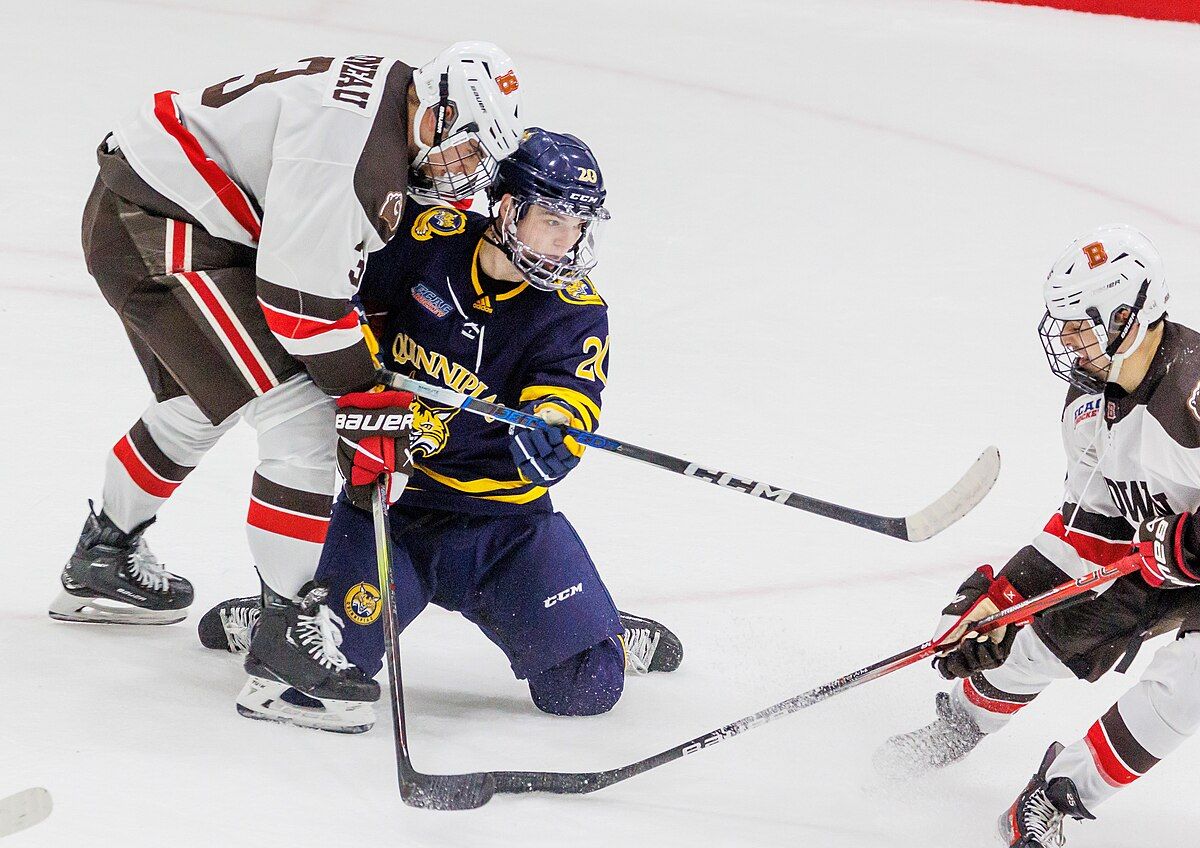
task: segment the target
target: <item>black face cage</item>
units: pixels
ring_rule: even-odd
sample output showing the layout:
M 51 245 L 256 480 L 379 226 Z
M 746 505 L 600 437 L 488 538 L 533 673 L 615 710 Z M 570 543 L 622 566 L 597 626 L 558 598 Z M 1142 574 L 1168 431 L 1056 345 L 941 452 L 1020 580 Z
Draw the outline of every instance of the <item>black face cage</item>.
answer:
M 488 152 L 479 139 L 479 125 L 473 121 L 446 135 L 448 124 L 452 125 L 449 116 L 458 114 L 456 104 L 449 99 L 448 74 L 443 73 L 439 82 L 439 101 L 435 109 L 435 127 L 433 143 L 425 154 L 412 164 L 409 182 L 412 194 L 431 200 L 452 203 L 468 199 L 491 184 L 498 172 L 499 162 Z M 441 163 L 436 165 L 428 160 L 433 153 L 440 153 Z
M 1142 284 L 1133 305 L 1121 305 L 1114 309 L 1106 324 L 1097 308 L 1091 306 L 1085 310 L 1090 322 L 1080 319 L 1066 320 L 1053 318 L 1047 310 L 1039 324 L 1038 333 L 1052 373 L 1088 394 L 1098 394 L 1104 391 L 1114 356 L 1129 334 L 1146 299 L 1150 280 L 1146 279 Z M 1074 346 L 1070 346 L 1063 340 L 1064 336 L 1077 342 Z

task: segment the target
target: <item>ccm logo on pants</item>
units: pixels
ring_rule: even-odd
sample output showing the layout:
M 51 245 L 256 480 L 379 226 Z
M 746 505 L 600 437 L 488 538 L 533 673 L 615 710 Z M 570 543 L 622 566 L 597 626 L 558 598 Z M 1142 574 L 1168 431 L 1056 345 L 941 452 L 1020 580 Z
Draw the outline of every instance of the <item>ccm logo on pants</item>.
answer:
M 579 583 L 545 599 L 543 603 L 545 608 L 549 608 L 560 602 L 565 600 L 583 591 L 582 583 Z

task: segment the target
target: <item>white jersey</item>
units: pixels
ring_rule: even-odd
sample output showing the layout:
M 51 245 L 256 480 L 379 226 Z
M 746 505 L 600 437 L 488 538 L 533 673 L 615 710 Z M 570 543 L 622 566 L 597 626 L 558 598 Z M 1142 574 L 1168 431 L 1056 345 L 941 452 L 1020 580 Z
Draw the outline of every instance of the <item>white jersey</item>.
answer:
M 349 301 L 357 289 L 368 253 L 380 249 L 392 235 L 402 212 L 409 168 L 407 91 L 413 70 L 402 62 L 377 56 L 312 57 L 255 75 L 233 77 L 199 91 L 159 93 L 114 128 L 113 139 L 130 165 L 147 184 L 187 212 L 212 235 L 256 248 L 257 296 L 273 332 L 287 351 L 313 369 L 313 360 L 365 343 Z M 319 370 L 327 372 L 337 363 L 327 362 Z
M 1147 518 L 1200 509 L 1200 333 L 1166 320 L 1161 344 L 1141 385 L 1129 395 L 1111 389 L 1104 395 L 1084 395 L 1072 389 L 1062 416 L 1062 436 L 1068 462 L 1063 506 L 1034 541 L 1032 547 L 1063 574 L 1049 573 L 1039 587 L 1014 585 L 1027 597 L 1032 589 L 1042 590 L 1067 577 L 1078 577 L 1127 555 L 1138 525 Z

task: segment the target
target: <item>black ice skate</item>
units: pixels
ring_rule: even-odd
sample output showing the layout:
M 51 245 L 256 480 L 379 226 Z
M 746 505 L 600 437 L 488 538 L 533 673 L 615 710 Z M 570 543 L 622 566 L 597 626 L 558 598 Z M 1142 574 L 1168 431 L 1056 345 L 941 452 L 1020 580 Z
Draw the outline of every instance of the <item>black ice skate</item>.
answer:
M 372 703 L 380 699 L 379 685 L 346 659 L 340 651 L 342 621 L 326 605 L 328 590 L 310 581 L 301 590 L 301 600 L 298 604 L 264 587 L 264 603 L 258 624 L 254 629 L 244 667 L 250 677 L 236 700 L 238 712 L 243 716 L 344 733 L 364 732 L 372 727 L 375 719 Z
M 673 672 L 680 666 L 683 655 L 683 645 L 674 633 L 656 621 L 620 612 L 625 650 L 625 673 L 638 675 L 653 672 Z
M 938 718 L 930 724 L 911 732 L 893 736 L 877 749 L 873 756 L 873 762 L 877 771 L 885 777 L 896 779 L 918 776 L 947 766 L 963 758 L 972 751 L 985 736 L 971 716 L 955 705 L 949 693 L 940 692 L 935 695 L 935 708 Z
M 90 513 L 85 523 L 76 549 L 61 575 L 63 589 L 50 606 L 48 615 L 57 620 L 94 623 L 163 625 L 182 621 L 193 598 L 193 587 L 187 580 L 165 570 L 150 550 L 142 535 L 154 520 L 150 519 L 126 534 L 118 528 L 104 512 L 95 513 L 93 504 L 89 501 Z
M 244 654 L 248 652 L 252 635 L 261 615 L 261 595 L 241 598 L 235 598 L 219 603 L 203 615 L 198 626 L 198 633 L 202 645 L 207 648 L 226 651 L 237 654 Z
M 1052 763 L 1063 749 L 1062 745 L 1056 742 L 1049 747 L 1038 770 L 1012 805 L 999 819 L 999 832 L 1004 845 L 1014 848 L 1047 848 L 1064 845 L 1063 823 L 1066 816 L 1081 820 L 1095 818 L 1082 804 L 1073 781 L 1066 777 L 1057 777 L 1047 783 L 1045 776 Z

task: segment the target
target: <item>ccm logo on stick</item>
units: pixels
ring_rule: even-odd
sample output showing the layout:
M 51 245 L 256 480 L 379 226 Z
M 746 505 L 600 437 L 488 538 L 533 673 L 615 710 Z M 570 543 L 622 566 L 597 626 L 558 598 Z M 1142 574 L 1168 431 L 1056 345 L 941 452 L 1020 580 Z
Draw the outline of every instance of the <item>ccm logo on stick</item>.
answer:
M 583 589 L 581 582 L 561 591 L 560 592 L 545 599 L 543 603 L 545 608 L 550 608 L 559 602 L 564 601 L 576 594 L 582 593 Z
M 759 497 L 785 503 L 793 493 L 787 490 L 773 488 L 766 484 L 751 480 L 744 480 L 726 472 L 710 471 L 693 463 L 688 465 L 684 472 L 685 474 L 723 487 L 735 489 Z
M 335 426 L 339 429 L 366 430 L 397 430 L 411 426 L 412 413 L 373 414 L 353 413 L 337 413 L 335 419 Z

